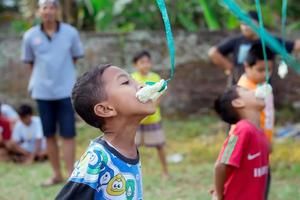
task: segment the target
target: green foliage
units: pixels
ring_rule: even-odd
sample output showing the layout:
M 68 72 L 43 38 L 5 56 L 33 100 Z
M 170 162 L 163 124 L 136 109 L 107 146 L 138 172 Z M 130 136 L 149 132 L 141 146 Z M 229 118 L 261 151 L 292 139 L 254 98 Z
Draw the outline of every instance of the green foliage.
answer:
M 207 2 L 209 1 L 203 0 L 199 0 L 199 4 L 200 3 L 203 10 L 204 16 L 205 19 L 207 23 L 210 30 L 216 30 L 220 29 L 220 26 L 213 9 L 211 9 L 211 7 L 209 3 Z
M 118 32 L 126 32 L 140 29 L 159 30 L 163 30 L 163 23 L 155 1 L 143 0 L 76 0 L 78 13 L 74 12 L 77 16 L 73 18 L 78 20 L 73 24 L 84 30 Z M 191 0 L 187 1 L 177 0 L 165 0 L 171 24 L 173 29 L 182 29 L 193 32 L 206 29 L 210 30 L 231 29 L 239 28 L 239 20 L 219 4 L 219 0 Z M 261 5 L 263 14 L 263 18 L 266 26 L 280 32 L 280 22 L 282 1 L 265 1 L 261 0 Z M 14 11 L 17 17 L 21 13 L 24 19 L 28 20 L 31 24 L 35 14 L 36 1 L 28 0 L 13 0 L 14 6 L 9 8 L 3 4 L 4 0 L 0 0 L 0 13 L 3 11 Z M 297 0 L 288 0 L 287 23 L 287 30 L 292 31 L 300 28 L 298 20 L 300 16 L 300 5 Z M 235 0 L 244 10 L 255 10 L 254 0 Z M 16 29 L 22 31 L 19 23 L 13 25 Z M 63 6 L 67 0 L 60 0 Z M 14 19 L 20 19 L 19 16 Z M 20 11 L 18 14 L 16 10 Z

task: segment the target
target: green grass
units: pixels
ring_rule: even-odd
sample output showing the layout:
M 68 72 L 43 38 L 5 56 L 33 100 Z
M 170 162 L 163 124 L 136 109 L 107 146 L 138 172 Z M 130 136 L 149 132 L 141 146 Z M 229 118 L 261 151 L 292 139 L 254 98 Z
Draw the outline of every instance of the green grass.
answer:
M 214 162 L 220 149 L 225 136 L 222 130 L 225 130 L 223 124 L 213 117 L 201 117 L 192 119 L 178 120 L 165 120 L 164 125 L 167 136 L 167 144 L 166 148 L 168 156 L 177 153 L 183 154 L 184 158 L 182 162 L 177 164 L 169 164 L 171 177 L 168 181 L 161 178 L 161 169 L 155 149 L 144 148 L 140 148 L 143 168 L 143 176 L 144 198 L 150 200 L 158 199 L 163 200 L 186 199 L 209 200 L 210 196 L 208 192 L 212 185 L 212 175 Z M 29 166 L 18 165 L 11 163 L 0 163 L 0 200 L 52 200 L 56 196 L 62 185 L 49 188 L 42 188 L 38 185 L 52 174 L 48 163 L 36 164 Z M 286 141 L 279 143 L 275 143 L 273 154 L 271 158 L 272 171 L 271 200 L 300 200 L 300 141 Z M 81 155 L 87 146 L 90 140 L 99 134 L 97 130 L 88 127 L 82 123 L 78 124 L 77 151 L 77 158 Z

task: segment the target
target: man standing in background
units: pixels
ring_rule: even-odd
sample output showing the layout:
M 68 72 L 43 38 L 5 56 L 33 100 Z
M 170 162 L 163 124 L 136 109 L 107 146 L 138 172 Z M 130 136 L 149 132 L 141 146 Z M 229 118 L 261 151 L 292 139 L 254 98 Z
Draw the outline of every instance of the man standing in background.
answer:
M 72 172 L 75 156 L 75 119 L 70 97 L 72 89 L 76 79 L 75 68 L 76 59 L 83 57 L 84 53 L 78 31 L 73 27 L 67 24 L 58 21 L 58 10 L 59 4 L 58 0 L 39 0 L 39 4 L 38 12 L 41 19 L 41 24 L 35 26 L 28 30 L 23 36 L 22 51 L 22 59 L 32 70 L 31 78 L 29 84 L 29 91 L 32 97 L 37 103 L 43 127 L 43 132 L 47 142 L 47 153 L 54 173 L 53 177 L 43 183 L 42 186 L 50 186 L 62 182 L 63 178 L 60 167 L 59 150 L 56 136 L 57 126 L 63 143 L 62 148 L 67 171 L 69 176 Z
M 210 47 L 209 54 L 210 60 L 216 65 L 223 68 L 225 74 L 229 77 L 228 81 L 228 85 L 236 84 L 240 77 L 244 72 L 244 62 L 252 45 L 260 42 L 260 37 L 247 25 L 241 22 L 240 29 L 242 34 L 235 35 L 227 38 L 211 48 Z M 299 52 L 300 50 L 300 40 L 298 39 L 294 41 L 285 41 L 285 46 L 286 50 L 290 53 L 294 51 Z M 258 15 L 256 11 L 249 11 L 248 14 L 255 24 L 259 23 Z M 283 41 L 280 37 L 275 37 L 281 44 Z M 275 58 L 276 53 L 272 51 L 272 56 Z M 233 55 L 231 60 L 230 55 Z

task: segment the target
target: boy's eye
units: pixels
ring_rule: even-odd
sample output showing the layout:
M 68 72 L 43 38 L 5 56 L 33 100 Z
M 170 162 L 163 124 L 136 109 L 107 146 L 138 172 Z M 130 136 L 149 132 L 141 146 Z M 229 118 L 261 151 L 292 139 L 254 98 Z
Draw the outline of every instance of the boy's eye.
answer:
M 129 84 L 129 80 L 122 82 L 122 85 L 128 85 Z

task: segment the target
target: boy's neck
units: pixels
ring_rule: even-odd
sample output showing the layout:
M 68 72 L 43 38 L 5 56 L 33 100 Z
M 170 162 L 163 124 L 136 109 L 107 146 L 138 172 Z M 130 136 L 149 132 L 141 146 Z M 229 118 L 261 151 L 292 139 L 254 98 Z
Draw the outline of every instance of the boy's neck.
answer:
M 242 117 L 242 119 L 244 119 L 250 122 L 258 128 L 260 129 L 261 128 L 260 121 L 260 113 L 261 112 L 254 110 L 245 112 L 241 115 Z
M 150 73 L 148 72 L 140 72 L 142 71 L 138 72 L 143 76 L 146 76 Z
M 106 128 L 104 136 L 104 140 L 105 140 L 115 147 L 120 153 L 126 157 L 130 158 L 134 158 L 133 159 L 137 157 L 137 150 L 135 142 L 135 135 L 141 119 L 129 119 L 125 117 L 123 118 L 118 118 L 110 119 L 109 123 L 106 123 L 105 128 Z

